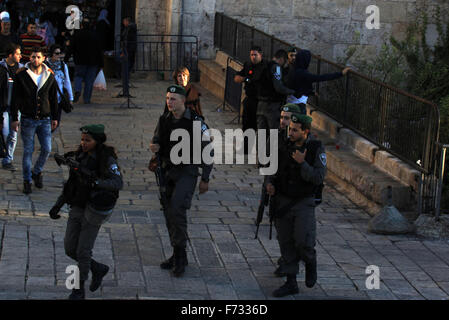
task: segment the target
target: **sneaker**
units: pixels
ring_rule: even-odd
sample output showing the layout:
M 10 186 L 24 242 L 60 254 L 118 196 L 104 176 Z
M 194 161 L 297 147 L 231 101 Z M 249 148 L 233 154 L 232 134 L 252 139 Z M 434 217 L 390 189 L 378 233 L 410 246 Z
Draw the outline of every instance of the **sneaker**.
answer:
M 6 170 L 15 171 L 16 171 L 16 170 L 15 166 L 11 163 L 6 163 L 8 164 L 2 164 L 2 168 Z
M 32 193 L 31 184 L 31 182 L 25 181 L 24 180 L 24 185 L 23 192 L 24 194 L 28 194 Z
M 40 189 L 43 188 L 43 178 L 42 173 L 36 174 L 32 173 L 32 178 L 36 187 Z
M 298 285 L 297 285 L 296 281 L 294 282 L 287 282 L 279 288 L 274 291 L 273 292 L 273 296 L 276 297 L 283 297 L 285 296 L 299 293 Z
M 81 93 L 79 92 L 75 92 L 73 103 L 77 103 L 81 95 Z

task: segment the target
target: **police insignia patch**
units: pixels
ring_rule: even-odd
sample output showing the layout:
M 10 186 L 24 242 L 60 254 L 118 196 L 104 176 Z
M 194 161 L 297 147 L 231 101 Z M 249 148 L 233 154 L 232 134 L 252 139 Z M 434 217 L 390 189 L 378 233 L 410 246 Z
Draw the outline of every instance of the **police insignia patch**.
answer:
M 281 71 L 280 66 L 276 66 L 276 73 L 275 71 L 274 76 L 276 80 L 280 80 L 281 78 Z
M 327 158 L 325 153 L 321 153 L 319 157 L 320 157 L 320 161 L 322 162 L 323 166 L 326 166 L 327 162 Z
M 175 87 L 171 87 L 173 88 L 170 88 L 170 90 L 172 93 L 176 92 L 176 88 Z
M 120 175 L 120 173 L 118 169 L 118 166 L 116 164 L 112 164 L 110 168 L 111 172 L 115 174 L 116 175 Z
M 205 136 L 209 136 L 209 131 L 206 125 L 204 123 L 201 128 L 202 132 Z

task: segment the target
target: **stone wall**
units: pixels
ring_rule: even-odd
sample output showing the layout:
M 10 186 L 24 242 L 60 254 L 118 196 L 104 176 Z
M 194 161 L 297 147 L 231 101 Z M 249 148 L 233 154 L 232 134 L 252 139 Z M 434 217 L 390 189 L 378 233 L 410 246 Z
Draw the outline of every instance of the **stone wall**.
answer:
M 214 17 L 216 10 L 232 17 L 300 47 L 310 49 L 314 52 L 332 60 L 344 55 L 344 51 L 351 45 L 356 45 L 358 54 L 365 57 L 376 54 L 384 42 L 392 35 L 398 38 L 403 37 L 408 23 L 416 19 L 416 7 L 426 4 L 430 13 L 438 4 L 449 13 L 449 0 L 443 0 L 138 0 L 136 19 L 140 30 L 149 33 L 160 33 L 164 30 L 168 32 L 178 33 L 182 30 L 183 34 L 190 34 L 199 36 L 201 58 L 214 58 L 213 41 Z M 368 5 L 377 5 L 380 9 L 380 19 L 381 25 L 379 30 L 368 30 L 365 26 L 365 22 L 368 16 L 365 11 Z M 436 27 L 432 24 L 428 35 L 429 43 L 436 40 Z

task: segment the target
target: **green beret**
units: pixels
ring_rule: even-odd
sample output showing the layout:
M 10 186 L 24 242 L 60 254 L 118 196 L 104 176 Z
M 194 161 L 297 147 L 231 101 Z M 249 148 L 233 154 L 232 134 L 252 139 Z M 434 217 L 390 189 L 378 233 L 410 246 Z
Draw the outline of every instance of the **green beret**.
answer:
M 309 116 L 303 114 L 297 113 L 293 113 L 291 117 L 291 122 L 295 123 L 310 124 L 312 123 L 312 118 Z
M 80 128 L 80 129 L 83 133 L 94 134 L 92 135 L 104 134 L 104 128 L 105 128 L 103 124 L 90 124 L 92 125 L 87 125 Z
M 296 53 L 297 51 L 298 50 L 294 47 L 290 47 L 287 52 L 290 53 Z
M 297 113 L 301 113 L 301 111 L 298 105 L 293 103 L 288 103 L 281 107 L 281 111 L 288 112 Z
M 178 85 L 172 85 L 167 88 L 167 92 L 180 94 L 181 95 L 186 96 L 186 92 L 184 88 L 182 86 Z

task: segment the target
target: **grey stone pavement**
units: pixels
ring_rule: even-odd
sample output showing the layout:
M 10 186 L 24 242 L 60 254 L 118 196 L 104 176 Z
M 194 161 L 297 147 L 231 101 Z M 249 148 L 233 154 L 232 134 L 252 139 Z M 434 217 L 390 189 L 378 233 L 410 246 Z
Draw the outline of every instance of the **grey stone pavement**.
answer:
M 74 113 L 63 115 L 62 127 L 54 136 L 53 151 L 61 153 L 74 149 L 79 142 L 81 125 L 100 122 L 105 124 L 109 143 L 117 148 L 125 181 L 125 185 L 110 221 L 102 227 L 94 249 L 94 258 L 112 267 L 102 286 L 96 293 L 87 292 L 87 297 L 95 299 L 272 299 L 271 292 L 283 283 L 285 279 L 273 277 L 276 261 L 280 255 L 274 229 L 272 241 L 268 239 L 269 227 L 266 216 L 261 226 L 258 239 L 254 240 L 254 224 L 262 179 L 254 165 L 217 165 L 212 172 L 209 193 L 200 196 L 196 191 L 191 209 L 188 213 L 190 243 L 188 247 L 189 266 L 183 278 L 173 278 L 168 271 L 159 269 L 159 263 L 172 253 L 158 198 L 158 192 L 154 176 L 147 168 L 150 153 L 148 145 L 163 105 L 165 92 L 168 82 L 144 80 L 132 81 L 139 88 L 130 90 L 137 98 L 133 101 L 141 106 L 140 110 L 120 108 L 123 99 L 114 98 L 120 89 L 113 87 L 118 82 L 109 80 L 107 92 L 94 92 L 92 105 L 76 104 Z M 298 278 L 300 293 L 283 299 L 449 299 L 449 245 L 447 241 L 424 239 L 411 236 L 388 236 L 374 235 L 367 232 L 368 214 L 353 204 L 331 182 L 327 180 L 323 204 L 316 208 L 317 224 L 318 283 L 313 289 L 304 286 L 304 268 L 302 264 Z M 20 135 L 15 162 L 18 168 L 15 173 L 0 169 L 0 299 L 65 299 L 70 292 L 65 286 L 67 266 L 75 263 L 64 254 L 63 241 L 67 215 L 57 221 L 51 220 L 47 214 L 60 192 L 68 171 L 57 166 L 51 157 L 46 164 L 44 175 L 44 188 L 27 196 L 22 193 L 22 173 L 21 168 L 22 146 Z M 228 124 L 236 113 L 214 111 L 221 102 L 203 89 L 202 103 L 207 122 L 213 128 L 238 128 L 238 124 Z M 368 265 L 377 265 L 380 269 L 380 289 L 368 290 L 365 285 L 366 276 L 365 269 Z

